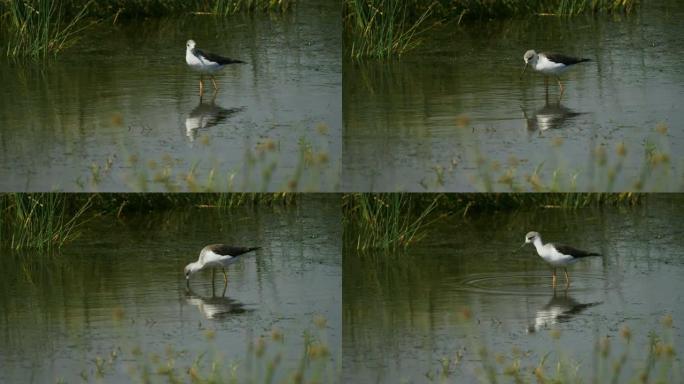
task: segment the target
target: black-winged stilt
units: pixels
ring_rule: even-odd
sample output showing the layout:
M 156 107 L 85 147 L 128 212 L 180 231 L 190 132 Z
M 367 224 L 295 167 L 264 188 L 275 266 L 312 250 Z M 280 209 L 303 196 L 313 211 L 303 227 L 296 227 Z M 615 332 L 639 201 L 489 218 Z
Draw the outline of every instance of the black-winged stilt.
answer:
M 240 64 L 245 62 L 224 57 L 198 49 L 194 40 L 188 40 L 186 44 L 186 62 L 191 68 L 201 73 L 200 78 L 200 95 L 203 95 L 203 78 L 204 74 L 208 74 L 214 86 L 215 92 L 218 88 L 213 74 L 222 69 L 227 65 L 232 64 Z
M 599 253 L 583 251 L 569 246 L 551 243 L 543 244 L 539 232 L 528 232 L 525 237 L 525 241 L 522 246 L 531 243 L 535 246 L 537 252 L 542 259 L 552 266 L 553 270 L 552 275 L 552 285 L 555 289 L 556 283 L 556 267 L 563 267 L 566 281 L 566 288 L 570 286 L 570 282 L 567 270 L 567 265 L 574 263 L 581 259 L 591 256 L 601 256 Z
M 237 261 L 240 255 L 256 250 L 260 249 L 260 247 L 238 247 L 221 244 L 212 244 L 204 247 L 201 251 L 197 262 L 190 263 L 185 267 L 184 271 L 188 288 L 191 275 L 205 268 L 212 268 L 212 285 L 214 278 L 214 268 L 221 268 L 224 276 L 224 281 L 226 285 L 228 280 L 225 267 Z
M 558 82 L 560 89 L 560 95 L 562 96 L 564 89 L 559 76 L 572 66 L 579 63 L 590 61 L 590 59 L 582 58 L 577 58 L 555 53 L 546 53 L 542 52 L 538 53 L 533 50 L 528 50 L 524 55 L 525 65 L 522 74 L 524 74 L 527 67 L 531 65 L 534 70 L 548 76 L 549 75 L 555 76 Z M 548 78 L 545 77 L 545 81 L 548 83 Z

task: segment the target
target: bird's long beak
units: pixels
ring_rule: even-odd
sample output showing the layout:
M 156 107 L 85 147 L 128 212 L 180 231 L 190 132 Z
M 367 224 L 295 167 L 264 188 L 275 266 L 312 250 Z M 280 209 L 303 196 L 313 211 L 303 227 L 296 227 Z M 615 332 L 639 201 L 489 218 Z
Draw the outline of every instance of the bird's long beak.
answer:
M 522 79 L 522 77 L 524 74 L 528 65 L 528 63 L 526 62 L 523 70 L 520 76 L 520 79 Z
M 516 251 L 518 251 L 524 247 L 527 243 L 523 243 Z

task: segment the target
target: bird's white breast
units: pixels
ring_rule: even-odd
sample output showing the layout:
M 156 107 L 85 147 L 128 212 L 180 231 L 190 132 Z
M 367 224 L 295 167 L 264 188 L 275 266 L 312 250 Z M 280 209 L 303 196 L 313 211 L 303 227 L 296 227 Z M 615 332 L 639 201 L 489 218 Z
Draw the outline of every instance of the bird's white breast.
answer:
M 202 72 L 214 72 L 220 70 L 224 66 L 219 64 L 205 59 L 201 56 L 194 55 L 190 49 L 186 49 L 186 63 L 193 69 Z
M 568 68 L 565 65 L 551 61 L 544 55 L 540 54 L 536 63 L 534 67 L 535 70 L 546 74 L 552 74 L 556 75 L 563 72 Z
M 550 244 L 547 244 L 537 248 L 538 254 L 548 263 L 555 266 L 566 265 L 576 260 L 570 256 L 561 254 Z

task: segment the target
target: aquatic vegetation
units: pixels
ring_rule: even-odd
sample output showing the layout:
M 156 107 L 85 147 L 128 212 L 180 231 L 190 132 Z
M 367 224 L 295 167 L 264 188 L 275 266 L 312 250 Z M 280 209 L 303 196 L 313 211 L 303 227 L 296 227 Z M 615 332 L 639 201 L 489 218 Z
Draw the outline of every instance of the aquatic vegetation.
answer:
M 285 12 L 291 9 L 295 5 L 295 0 L 216 0 L 213 5 L 212 9 L 212 13 L 218 15 L 228 15 L 243 12 L 252 12 L 256 11 L 263 12 Z
M 123 371 L 131 381 L 154 382 L 158 380 L 174 383 L 192 382 L 199 383 L 339 383 L 339 369 L 334 367 L 333 352 L 329 348 L 326 335 L 326 321 L 315 315 L 311 326 L 302 332 L 301 336 L 286 334 L 277 327 L 251 338 L 251 342 L 246 345 L 244 356 L 237 360 L 227 358 L 222 347 L 215 344 L 216 330 L 210 328 L 203 331 L 207 346 L 205 351 L 193 352 L 168 344 L 163 351 L 148 352 L 141 345 L 125 346 L 114 346 L 109 353 L 95 356 L 92 360 L 92 366 L 83 370 L 80 375 L 85 381 L 95 378 L 99 380 L 120 379 Z M 302 348 L 300 357 L 297 362 L 285 360 L 286 351 L 294 340 L 301 340 Z M 115 310 L 114 318 L 119 326 L 123 326 L 127 320 L 125 311 Z
M 352 58 L 359 58 L 367 56 L 372 57 L 384 58 L 396 55 L 400 56 L 404 53 L 416 47 L 420 42 L 418 38 L 427 29 L 423 26 L 431 13 L 432 7 L 428 6 L 416 19 L 412 17 L 408 2 L 400 2 L 389 0 L 345 0 L 344 21 L 347 32 L 347 40 L 344 45 Z
M 343 196 L 344 233 L 346 242 L 358 250 L 382 249 L 391 250 L 405 248 L 418 242 L 429 233 L 430 225 L 447 216 L 456 216 L 465 217 L 493 211 L 527 209 L 577 209 L 587 207 L 610 206 L 632 206 L 642 203 L 646 194 L 628 193 L 483 193 L 443 194 L 380 193 L 350 194 Z
M 530 352 L 513 345 L 510 352 L 496 350 L 492 347 L 472 337 L 467 348 L 462 346 L 451 356 L 445 356 L 440 361 L 440 366 L 435 370 L 430 370 L 426 376 L 433 382 L 447 383 L 463 381 L 462 372 L 457 369 L 463 365 L 463 360 L 469 358 L 482 364 L 474 373 L 479 382 L 492 383 L 511 380 L 517 383 L 547 383 L 594 382 L 609 383 L 632 382 L 680 382 L 684 376 L 684 371 L 677 358 L 672 331 L 672 315 L 666 315 L 661 318 L 661 331 L 651 331 L 644 335 L 637 335 L 636 331 L 625 325 L 610 335 L 598 337 L 594 342 L 594 354 L 591 359 L 586 356 L 574 356 L 569 352 L 564 350 L 559 340 L 563 336 L 560 329 L 550 329 L 546 336 L 554 340 L 555 350 Z M 476 335 L 476 316 L 467 307 L 455 314 L 458 324 L 472 330 L 472 335 Z M 645 348 L 634 351 L 635 346 L 641 344 Z M 541 356 L 536 362 L 532 356 Z
M 409 0 L 400 2 L 383 0 L 345 0 L 343 13 L 347 40 L 345 44 L 348 56 L 354 58 L 368 57 L 385 58 L 393 56 L 400 56 L 420 44 L 419 37 L 431 26 L 437 23 L 453 22 L 460 23 L 464 20 L 473 19 L 480 20 L 484 19 L 538 15 L 573 16 L 585 14 L 597 14 L 630 13 L 636 9 L 639 4 L 639 0 L 537 0 L 531 1 L 483 0 Z
M 355 243 L 356 249 L 361 250 L 377 249 L 394 250 L 401 248 L 405 248 L 425 237 L 425 227 L 435 219 L 432 214 L 438 204 L 439 195 L 419 195 L 395 193 L 386 194 L 355 194 L 347 195 L 343 198 L 344 226 L 344 233 L 348 240 Z
M 40 0 L 28 1 L 12 0 L 0 4 L 0 15 L 5 13 L 3 24 L 6 30 L 1 32 L 7 35 L 5 50 L 8 57 L 46 58 L 49 54 L 56 54 L 73 44 L 79 34 L 90 25 L 84 21 L 88 8 L 92 1 L 83 2 L 79 10 L 72 15 L 67 15 L 63 2 L 54 0 Z
M 45 251 L 49 251 L 61 248 L 65 244 L 78 236 L 78 228 L 86 222 L 84 215 L 91 205 L 94 196 L 72 199 L 69 195 L 61 193 L 29 194 L 22 194 L 14 193 L 0 195 L 0 246 L 17 250 L 29 248 Z
M 79 228 L 95 216 L 109 214 L 119 216 L 133 212 L 145 212 L 192 207 L 206 209 L 232 209 L 248 206 L 272 206 L 297 204 L 301 195 L 286 193 L 271 193 L 177 194 L 164 193 L 150 194 L 116 194 L 108 193 L 104 194 L 28 193 L 15 193 L 11 194 L 0 194 L 0 247 L 19 250 L 28 248 L 49 251 L 59 249 L 79 236 Z
M 85 29 L 103 19 L 112 19 L 114 24 L 123 18 L 156 17 L 173 14 L 209 14 L 223 16 L 244 12 L 286 12 L 294 7 L 296 0 L 216 0 L 210 1 L 196 0 L 192 1 L 136 0 L 106 0 L 102 1 L 86 0 L 0 0 L 0 35 L 4 35 L 4 47 L 7 57 L 19 57 L 42 58 L 57 54 L 75 43 L 79 36 Z

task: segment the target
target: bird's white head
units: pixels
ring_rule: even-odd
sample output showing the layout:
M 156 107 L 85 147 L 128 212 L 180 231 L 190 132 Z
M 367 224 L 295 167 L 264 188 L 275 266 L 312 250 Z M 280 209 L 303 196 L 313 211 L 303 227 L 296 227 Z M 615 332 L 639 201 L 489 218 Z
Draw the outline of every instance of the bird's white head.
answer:
M 187 49 L 189 49 L 191 50 L 195 48 L 196 44 L 194 40 L 188 40 L 186 44 Z
M 525 236 L 525 243 L 523 244 L 533 243 L 537 240 L 535 239 L 541 239 L 540 234 L 537 232 L 531 231 L 533 232 L 528 232 Z
M 184 272 L 187 281 L 188 280 L 189 280 L 191 275 L 195 273 L 201 269 L 201 266 L 196 262 L 192 262 L 194 263 L 190 263 L 185 267 Z
M 531 60 L 532 62 L 536 61 L 537 57 L 538 57 L 536 51 L 534 50 L 529 50 L 525 52 L 524 57 L 523 57 L 526 64 L 530 62 Z

